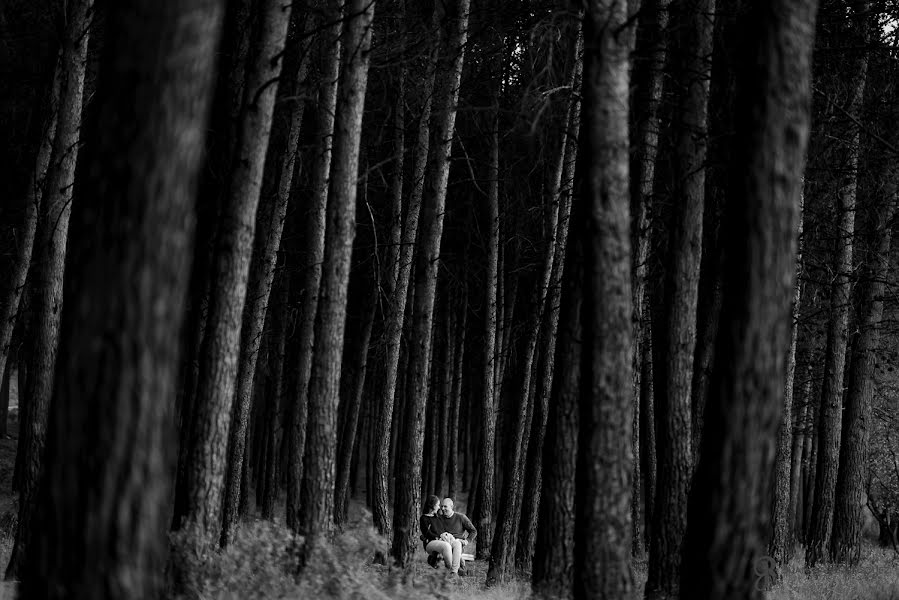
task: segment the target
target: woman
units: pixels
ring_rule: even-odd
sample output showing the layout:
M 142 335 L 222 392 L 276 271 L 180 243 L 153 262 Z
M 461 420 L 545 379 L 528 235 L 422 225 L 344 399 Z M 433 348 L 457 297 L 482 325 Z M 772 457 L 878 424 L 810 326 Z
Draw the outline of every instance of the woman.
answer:
M 424 548 L 429 555 L 428 560 L 429 565 L 436 568 L 439 557 L 443 557 L 444 563 L 448 569 L 452 569 L 452 547 L 450 543 L 439 538 L 443 532 L 437 514 L 440 502 L 437 496 L 432 495 L 427 497 L 424 506 L 425 513 L 420 517 L 421 540 L 423 541 Z

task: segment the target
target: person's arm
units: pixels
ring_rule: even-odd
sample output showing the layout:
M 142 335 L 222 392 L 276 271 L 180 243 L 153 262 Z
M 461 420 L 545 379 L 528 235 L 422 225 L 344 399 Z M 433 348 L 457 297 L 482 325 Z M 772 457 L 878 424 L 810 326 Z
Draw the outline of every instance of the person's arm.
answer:
M 466 541 L 466 545 L 471 543 L 475 540 L 477 535 L 477 531 L 470 519 L 464 515 L 460 515 L 461 517 L 463 528 L 468 534 Z

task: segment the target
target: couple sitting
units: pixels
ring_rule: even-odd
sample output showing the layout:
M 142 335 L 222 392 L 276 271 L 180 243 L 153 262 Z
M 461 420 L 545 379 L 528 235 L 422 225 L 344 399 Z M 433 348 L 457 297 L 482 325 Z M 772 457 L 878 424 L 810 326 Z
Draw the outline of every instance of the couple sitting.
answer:
M 427 498 L 424 507 L 425 513 L 420 517 L 421 537 L 425 550 L 429 553 L 428 564 L 436 568 L 441 555 L 445 565 L 454 574 L 458 574 L 462 565 L 462 548 L 473 542 L 477 535 L 477 531 L 470 520 L 463 513 L 453 512 L 454 504 L 452 499 L 446 498 L 441 502 L 438 497 L 432 495 Z

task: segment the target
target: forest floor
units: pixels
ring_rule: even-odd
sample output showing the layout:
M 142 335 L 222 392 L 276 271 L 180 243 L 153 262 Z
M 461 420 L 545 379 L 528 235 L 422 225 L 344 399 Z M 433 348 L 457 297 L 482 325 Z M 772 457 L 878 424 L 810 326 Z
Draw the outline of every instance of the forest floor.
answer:
M 388 549 L 387 541 L 379 537 L 370 526 L 372 516 L 361 501 L 350 502 L 348 521 L 331 546 L 317 553 L 307 567 L 300 583 L 292 574 L 295 567 L 292 536 L 283 523 L 255 520 L 240 529 L 233 544 L 201 565 L 201 582 L 195 592 L 203 599 L 241 600 L 285 598 L 435 600 L 516 600 L 530 597 L 527 581 L 509 581 L 488 589 L 484 586 L 487 564 L 483 561 L 469 562 L 465 577 L 448 578 L 446 568 L 433 569 L 427 565 L 425 551 L 418 544 L 412 567 L 407 571 L 371 563 L 375 551 Z M 899 556 L 890 549 L 878 548 L 869 540 L 864 548 L 861 563 L 853 568 L 826 565 L 806 572 L 801 549 L 797 549 L 794 557 L 768 595 L 769 600 L 899 600 Z M 0 438 L 0 568 L 4 569 L 10 556 L 16 525 L 17 507 L 11 487 L 18 433 L 18 414 L 13 410 L 10 414 L 7 437 Z M 646 580 L 646 562 L 638 560 L 635 565 L 637 589 L 641 589 Z M 0 582 L 0 600 L 14 597 L 14 584 Z M 462 513 L 466 510 L 464 498 L 459 498 L 458 507 Z

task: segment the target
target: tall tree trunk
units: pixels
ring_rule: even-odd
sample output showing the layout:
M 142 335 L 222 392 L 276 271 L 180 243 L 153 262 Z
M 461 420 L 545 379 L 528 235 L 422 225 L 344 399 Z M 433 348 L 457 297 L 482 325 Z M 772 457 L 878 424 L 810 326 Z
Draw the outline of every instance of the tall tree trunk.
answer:
M 187 472 L 187 523 L 197 536 L 192 542 L 203 546 L 219 541 L 222 525 L 221 511 L 228 457 L 228 440 L 234 395 L 237 382 L 242 324 L 255 234 L 257 208 L 261 189 L 265 156 L 270 134 L 277 85 L 268 85 L 270 80 L 280 75 L 281 61 L 272 59 L 279 56 L 284 47 L 291 7 L 277 0 L 266 0 L 260 7 L 259 21 L 248 57 L 247 79 L 244 88 L 243 104 L 233 162 L 224 202 L 213 267 L 207 331 L 202 346 L 196 401 L 196 418 Z
M 559 195 L 559 213 L 549 292 L 546 302 L 547 317 L 544 326 L 543 362 L 535 398 L 537 404 L 535 409 L 536 419 L 533 424 L 532 441 L 529 446 L 528 475 L 524 491 L 521 523 L 522 533 L 519 537 L 516 564 L 523 573 L 531 571 L 537 537 L 538 519 L 542 497 L 543 481 L 543 460 L 548 421 L 551 410 L 549 402 L 554 379 L 556 350 L 559 324 L 562 275 L 566 259 L 570 222 L 571 200 L 580 121 L 580 103 L 579 94 L 573 93 L 569 106 L 563 158 L 564 168 Z M 580 89 L 580 79 L 576 78 L 571 91 L 576 92 Z M 583 68 L 580 60 L 575 69 Z
M 375 6 L 374 0 L 352 0 L 346 8 L 348 19 L 343 41 L 345 50 L 334 126 L 333 151 L 328 199 L 326 235 L 319 302 L 314 328 L 315 350 L 313 355 L 309 391 L 308 443 L 306 449 L 306 471 L 301 488 L 300 528 L 307 537 L 304 552 L 306 557 L 329 531 L 334 509 L 335 470 L 337 434 L 336 419 L 339 400 L 341 357 L 343 351 L 349 274 L 355 227 L 355 214 L 362 120 L 368 74 L 372 29 Z
M 790 476 L 790 496 L 788 512 L 794 541 L 804 542 L 802 529 L 804 501 L 803 494 L 803 462 L 805 446 L 805 441 L 807 437 L 810 389 L 811 385 L 810 378 L 810 373 L 807 373 L 803 386 L 803 391 L 797 406 L 794 396 L 794 405 L 797 419 L 793 422 L 793 435 L 791 455 L 792 460 Z
M 532 302 L 533 312 L 529 320 L 524 352 L 521 387 L 511 444 L 512 452 L 503 489 L 496 534 L 490 554 L 491 560 L 487 575 L 488 584 L 504 581 L 508 570 L 513 567 L 514 555 L 519 537 L 518 530 L 522 512 L 522 503 L 527 500 L 524 480 L 536 394 L 531 392 L 531 387 L 536 393 L 538 374 L 537 347 L 544 316 L 552 309 L 546 304 L 551 298 L 550 290 L 559 277 L 562 257 L 555 258 L 567 241 L 567 220 L 569 216 L 571 197 L 561 189 L 566 173 L 569 144 L 573 145 L 579 124 L 573 117 L 578 105 L 575 99 L 569 101 L 557 160 L 553 168 L 547 188 L 546 204 L 549 208 L 549 217 L 546 223 L 547 236 L 542 266 Z M 581 81 L 583 38 L 580 33 L 572 47 L 572 68 L 568 83 L 571 90 L 579 89 Z M 536 435 L 542 445 L 545 422 Z M 540 415 L 546 415 L 546 402 L 541 398 Z M 549 388 L 543 380 L 540 387 L 544 392 Z M 532 504 L 530 514 L 536 514 Z M 564 216 L 565 224 L 559 224 Z M 573 130 L 567 129 L 570 122 Z M 543 375 L 551 377 L 551 372 Z
M 498 319 L 498 279 L 503 276 L 499 268 L 500 225 L 499 208 L 499 135 L 498 128 L 499 106 L 499 81 L 494 81 L 494 106 L 490 121 L 490 156 L 488 168 L 488 192 L 487 196 L 488 226 L 486 276 L 484 369 L 481 411 L 482 434 L 479 447 L 480 466 L 482 475 L 479 482 L 477 510 L 472 515 L 479 533 L 476 556 L 479 560 L 489 557 L 492 549 L 495 507 L 495 451 L 498 407 L 501 401 L 501 391 L 502 385 L 500 364 L 503 348 L 497 339 L 505 327 Z
M 84 197 L 92 201 L 76 204 L 73 216 L 70 285 L 66 286 L 66 312 L 47 448 L 46 472 L 20 592 L 26 597 L 80 599 L 157 598 L 162 591 L 162 573 L 168 549 L 166 527 L 173 449 L 173 404 L 166 401 L 175 395 L 182 323 L 194 222 L 193 197 L 202 154 L 203 132 L 212 89 L 214 53 L 220 29 L 223 2 L 206 0 L 177 1 L 133 0 L 110 4 L 105 15 L 106 36 L 96 100 L 99 114 L 85 172 Z M 83 12 L 74 22 L 85 26 Z
M 351 385 L 346 386 L 345 392 L 349 403 L 346 419 L 341 432 L 336 467 L 337 479 L 335 491 L 334 522 L 339 525 L 346 523 L 351 477 L 351 466 L 354 450 L 362 444 L 357 435 L 359 428 L 359 420 L 366 383 L 369 348 L 377 303 L 372 293 L 362 329 L 362 334 L 357 342 L 355 352 L 349 354 L 352 371 Z M 345 349 L 344 365 L 348 365 Z
M 199 376 L 200 358 L 207 327 L 215 245 L 222 204 L 235 147 L 242 106 L 250 32 L 249 18 L 251 0 L 232 0 L 227 3 L 216 66 L 218 71 L 206 140 L 205 162 L 197 195 L 197 226 L 189 286 L 186 328 L 183 338 L 184 349 L 176 405 L 179 434 L 179 449 L 171 529 L 179 529 L 188 509 L 187 475 L 189 459 L 194 445 L 193 432 L 196 426 L 196 394 Z
M 762 600 L 766 594 L 759 584 L 758 561 L 765 551 L 770 509 L 769 493 L 779 424 L 790 330 L 790 308 L 795 272 L 796 228 L 809 127 L 811 60 L 817 3 L 813 0 L 771 0 L 751 4 L 741 32 L 742 67 L 738 74 L 737 128 L 731 164 L 731 180 L 722 229 L 726 262 L 721 322 L 729 325 L 718 332 L 699 463 L 692 485 L 680 587 L 682 598 Z
M 428 165 L 422 200 L 422 212 L 418 240 L 418 252 L 415 265 L 415 277 L 408 371 L 411 377 L 409 405 L 404 429 L 405 449 L 399 474 L 394 509 L 392 554 L 401 566 L 407 566 L 417 546 L 415 533 L 421 500 L 417 493 L 421 479 L 421 461 L 423 442 L 422 430 L 425 402 L 428 396 L 429 366 L 428 360 L 439 262 L 445 204 L 450 165 L 449 160 L 453 138 L 468 26 L 469 0 L 458 0 L 453 7 L 453 14 L 446 15 L 448 63 L 445 80 L 437 96 L 440 104 L 434 120 L 434 142 L 428 156 Z
M 587 170 L 578 199 L 584 208 L 583 242 L 586 255 L 583 314 L 582 374 L 579 395 L 579 425 L 575 543 L 575 598 L 617 599 L 632 596 L 635 583 L 631 566 L 632 537 L 631 510 L 633 447 L 626 442 L 632 439 L 634 401 L 632 393 L 632 267 L 628 181 L 629 152 L 628 133 L 629 49 L 621 29 L 629 26 L 626 5 L 611 0 L 594 2 L 585 14 L 584 29 L 585 55 L 583 95 L 585 142 L 583 153 Z
M 835 494 L 838 473 L 843 405 L 844 371 L 848 336 L 848 327 L 855 227 L 856 202 L 858 178 L 859 130 L 854 123 L 845 148 L 841 187 L 838 193 L 839 226 L 833 265 L 834 277 L 831 289 L 830 310 L 825 357 L 825 371 L 819 415 L 818 450 L 810 535 L 807 541 L 806 564 L 811 567 L 827 559 L 833 523 Z M 847 112 L 856 123 L 861 108 L 867 76 L 867 52 L 859 52 L 850 65 L 851 80 L 847 88 L 849 93 Z M 861 20 L 867 18 L 867 1 L 853 9 L 855 19 Z
M 581 374 L 582 336 L 583 275 L 585 264 L 582 232 L 575 232 L 584 223 L 586 207 L 581 203 L 572 207 L 569 243 L 565 256 L 559 319 L 559 335 L 549 408 L 548 422 L 543 455 L 543 477 L 532 579 L 532 589 L 538 598 L 568 598 L 572 596 L 574 583 L 573 566 L 574 562 L 575 488 L 577 465 L 579 417 L 578 412 L 578 398 Z M 583 184 L 584 155 L 578 152 L 577 167 L 572 193 L 576 195 Z M 584 147 L 585 130 L 580 130 L 578 147 Z
M 860 559 L 863 512 L 866 501 L 865 491 L 867 482 L 869 437 L 874 380 L 875 353 L 879 348 L 881 320 L 883 316 L 885 284 L 889 271 L 891 239 L 899 165 L 894 155 L 884 160 L 890 161 L 883 178 L 882 204 L 872 208 L 869 220 L 872 236 L 870 259 L 873 263 L 866 267 L 868 281 L 864 286 L 860 304 L 861 314 L 858 339 L 853 347 L 846 400 L 835 499 L 833 533 L 830 550 L 831 560 L 856 565 Z M 896 95 L 890 100 L 897 105 Z M 894 109 L 891 114 L 896 115 L 898 111 Z
M 309 44 L 301 42 L 301 38 L 309 33 L 310 27 L 303 32 L 303 21 L 307 16 L 301 11 L 295 11 L 292 15 L 286 47 L 294 51 L 285 54 L 283 86 L 278 86 L 278 102 L 274 109 L 272 134 L 264 166 L 262 191 L 256 219 L 256 234 L 247 292 L 247 300 L 242 317 L 239 367 L 231 421 L 221 543 L 224 547 L 229 543 L 238 520 L 243 465 L 254 378 L 261 339 L 275 274 L 275 266 L 293 183 L 300 132 L 305 103 L 296 98 L 306 78 Z M 286 324 L 277 322 L 278 329 L 286 329 Z M 272 59 L 264 52 L 258 59 Z
M 335 115 L 337 108 L 338 81 L 341 51 L 340 36 L 342 28 L 341 12 L 337 0 L 316 0 L 314 7 L 322 12 L 319 26 L 323 28 L 319 36 L 321 59 L 320 85 L 318 91 L 316 116 L 317 130 L 314 135 L 317 145 L 311 176 L 311 196 L 306 218 L 305 253 L 301 267 L 303 274 L 298 333 L 299 362 L 296 368 L 296 389 L 292 391 L 294 403 L 290 410 L 288 477 L 286 508 L 286 523 L 294 531 L 301 529 L 301 489 L 304 478 L 308 411 L 308 396 L 312 367 L 314 343 L 314 327 L 318 305 L 325 243 L 326 215 Z
M 691 428 L 691 391 L 696 330 L 696 309 L 700 269 L 704 197 L 709 61 L 712 45 L 714 0 L 689 0 L 671 5 L 672 48 L 668 59 L 675 100 L 668 135 L 672 153 L 667 157 L 674 214 L 669 218 L 670 240 L 667 244 L 667 263 L 653 321 L 653 350 L 655 413 L 658 432 L 657 490 L 650 539 L 648 577 L 645 593 L 647 600 L 677 597 L 682 546 L 687 514 L 687 497 L 692 470 Z
M 388 436 L 376 435 L 374 451 L 375 456 L 373 484 L 374 490 L 373 523 L 380 535 L 392 540 L 392 526 L 389 507 L 389 483 L 393 465 L 391 448 L 399 442 L 401 428 L 395 425 L 400 413 L 395 409 L 402 397 L 402 388 L 398 383 L 402 338 L 407 302 L 413 288 L 410 284 L 415 245 L 417 236 L 428 154 L 433 91 L 437 74 L 437 46 L 435 45 L 429 58 L 429 71 L 425 74 L 424 101 L 419 121 L 412 174 L 413 188 L 409 197 L 396 262 L 397 266 L 385 317 L 385 355 L 381 385 L 376 397 L 380 403 L 376 431 L 392 433 Z M 394 215 L 396 216 L 396 203 L 394 199 Z
M 18 578 L 29 541 L 38 483 L 42 470 L 50 402 L 53 388 L 63 296 L 63 277 L 76 163 L 78 155 L 87 51 L 92 0 L 75 0 L 65 6 L 66 33 L 63 42 L 57 124 L 40 212 L 36 243 L 39 252 L 32 279 L 34 314 L 31 348 L 32 361 L 27 382 L 26 397 L 20 423 L 20 439 L 17 452 L 22 454 L 18 524 L 11 556 L 6 572 L 6 579 Z
M 463 370 L 467 335 L 467 325 L 468 303 L 466 290 L 460 307 L 461 316 L 454 317 L 454 326 L 451 331 L 456 342 L 451 395 L 451 413 L 449 423 L 448 489 L 447 493 L 449 497 L 455 498 L 461 490 L 459 485 L 460 471 L 460 438 L 462 434 L 461 428 L 462 396 L 464 376 Z
M 25 211 L 21 230 L 17 236 L 20 240 L 16 252 L 12 277 L 4 290 L 5 302 L 0 305 L 3 311 L 0 315 L 0 377 L 8 376 L 10 352 L 20 304 L 32 259 L 45 185 L 56 133 L 61 88 L 64 72 L 62 63 L 58 60 L 55 68 L 48 101 L 46 123 L 42 131 L 41 140 L 35 160 L 34 170 L 28 181 L 25 202 Z
M 661 102 L 663 75 L 667 49 L 665 32 L 668 18 L 667 13 L 669 0 L 643 0 L 638 16 L 638 25 L 636 29 L 635 52 L 642 60 L 636 62 L 632 71 L 633 96 L 631 100 L 632 145 L 634 149 L 630 163 L 631 223 L 631 247 L 633 255 L 632 281 L 634 337 L 632 369 L 635 413 L 639 419 L 645 420 L 653 412 L 645 410 L 640 401 L 646 396 L 644 388 L 651 385 L 652 381 L 643 377 L 644 371 L 651 376 L 651 371 L 644 368 L 651 342 L 648 321 L 644 315 L 647 267 L 649 257 L 651 202 L 653 192 L 660 125 L 659 107 Z M 643 479 L 641 483 L 645 529 L 644 534 L 648 535 L 653 509 L 653 494 L 649 481 L 655 478 L 655 463 L 648 460 L 641 448 L 647 449 L 655 446 L 647 446 L 647 432 L 640 426 L 634 451 Z M 635 531 L 634 541 L 644 548 L 644 540 L 638 539 Z
M 267 458 L 265 465 L 265 480 L 260 515 L 262 519 L 273 520 L 279 488 L 281 433 L 281 409 L 284 395 L 283 391 L 287 311 L 287 292 L 284 272 L 277 275 L 278 279 L 275 283 L 268 313 L 268 332 L 270 336 L 269 363 L 270 367 L 264 388 L 268 404 L 268 412 L 266 419 Z
M 787 358 L 787 366 L 783 405 L 775 459 L 773 519 L 773 533 L 768 548 L 768 554 L 780 565 L 787 564 L 792 556 L 793 546 L 792 516 L 789 511 L 790 505 L 790 470 L 792 463 L 791 451 L 792 447 L 793 427 L 792 419 L 799 317 L 801 304 L 802 284 L 800 279 L 803 270 L 802 235 L 804 217 L 802 199 L 800 198 L 799 222 L 797 238 L 799 242 L 796 259 L 795 290 L 792 298 L 790 343 Z

